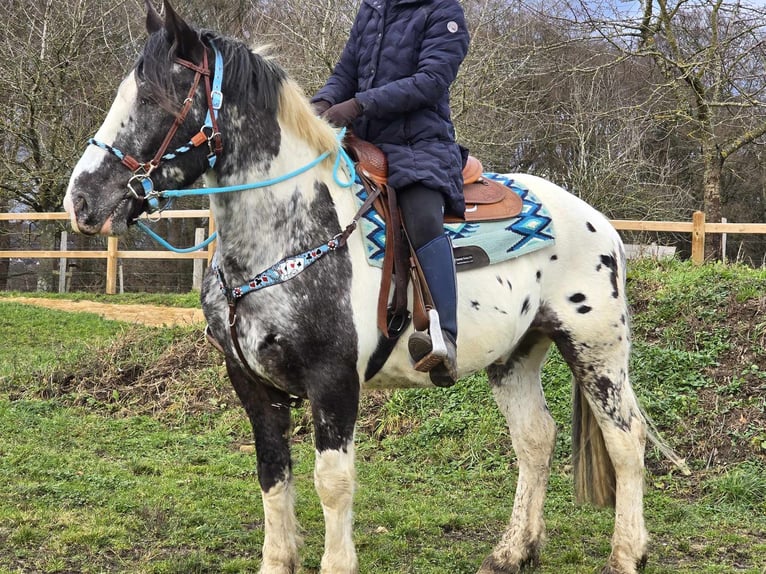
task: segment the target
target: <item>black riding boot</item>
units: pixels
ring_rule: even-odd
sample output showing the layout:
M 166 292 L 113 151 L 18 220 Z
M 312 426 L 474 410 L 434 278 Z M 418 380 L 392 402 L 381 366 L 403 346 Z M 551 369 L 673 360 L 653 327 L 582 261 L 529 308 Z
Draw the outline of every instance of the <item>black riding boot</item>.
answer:
M 429 372 L 431 380 L 436 386 L 445 387 L 453 386 L 457 379 L 456 349 L 457 329 L 457 290 L 454 259 L 451 241 L 447 235 L 440 235 L 417 250 L 417 256 L 437 312 L 431 312 L 429 333 L 417 331 L 410 336 L 408 343 L 409 352 L 415 363 L 415 370 Z

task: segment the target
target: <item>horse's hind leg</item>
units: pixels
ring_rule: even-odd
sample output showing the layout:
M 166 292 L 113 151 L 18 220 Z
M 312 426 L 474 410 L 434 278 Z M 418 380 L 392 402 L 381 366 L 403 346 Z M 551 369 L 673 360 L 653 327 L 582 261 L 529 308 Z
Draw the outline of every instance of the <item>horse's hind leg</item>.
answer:
M 236 363 L 227 359 L 227 370 L 231 381 L 244 407 L 252 425 L 256 449 L 258 478 L 261 486 L 264 515 L 264 536 L 262 565 L 259 574 L 294 574 L 299 567 L 298 549 L 300 544 L 294 507 L 294 494 L 289 442 L 291 420 L 290 415 L 289 397 L 284 393 L 262 382 L 249 380 Z
M 334 370 L 336 379 L 330 384 L 314 386 L 310 393 L 315 432 L 316 454 L 314 482 L 322 506 L 325 523 L 325 546 L 321 564 L 321 574 L 358 574 L 358 562 L 353 540 L 353 515 L 352 508 L 355 486 L 354 431 L 358 411 L 359 385 L 356 373 L 351 371 L 347 377 L 339 377 L 337 365 Z
M 646 424 L 628 378 L 629 346 L 625 313 L 620 320 L 614 321 L 609 328 L 599 331 L 599 336 L 582 339 L 561 331 L 556 338 L 557 344 L 575 376 L 573 419 L 573 456 L 576 492 L 578 499 L 600 505 L 615 505 L 615 519 L 611 554 L 603 573 L 608 574 L 633 574 L 645 563 L 648 538 L 644 523 L 643 507 L 644 453 L 646 437 Z M 594 333 L 592 326 L 584 327 L 582 332 Z
M 478 574 L 505 574 L 518 572 L 527 565 L 533 566 L 538 562 L 540 549 L 545 539 L 545 527 L 543 517 L 543 507 L 555 442 L 556 429 L 542 393 L 540 371 L 551 341 L 540 333 L 529 332 L 510 359 L 503 365 L 492 365 L 487 370 L 494 397 L 507 421 L 519 467 L 516 491 L 510 523 L 501 540 L 482 564 Z

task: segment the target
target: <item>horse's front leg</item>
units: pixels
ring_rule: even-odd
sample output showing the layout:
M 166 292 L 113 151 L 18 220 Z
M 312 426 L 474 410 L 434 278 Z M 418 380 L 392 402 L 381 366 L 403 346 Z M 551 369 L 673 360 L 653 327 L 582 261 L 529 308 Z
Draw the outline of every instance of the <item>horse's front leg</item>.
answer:
M 319 384 L 320 388 L 310 394 L 315 431 L 316 457 L 314 477 L 316 490 L 322 505 L 325 522 L 325 546 L 321 566 L 321 574 L 357 574 L 358 563 L 353 540 L 353 515 L 352 508 L 355 485 L 354 444 L 354 428 L 358 412 L 359 390 L 358 379 L 355 372 L 330 383 Z
M 258 478 L 261 486 L 264 515 L 264 530 L 263 559 L 259 574 L 295 574 L 299 565 L 298 549 L 301 541 L 297 531 L 297 521 L 294 508 L 294 496 L 289 442 L 291 421 L 288 395 L 260 381 L 252 381 L 235 362 L 227 359 L 227 370 L 231 381 L 249 417 L 253 430 L 256 449 Z

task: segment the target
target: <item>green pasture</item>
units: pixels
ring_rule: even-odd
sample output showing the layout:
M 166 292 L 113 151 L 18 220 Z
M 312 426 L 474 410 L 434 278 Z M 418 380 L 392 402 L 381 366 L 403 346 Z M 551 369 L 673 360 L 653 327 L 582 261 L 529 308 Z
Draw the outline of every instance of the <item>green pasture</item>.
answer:
M 0 573 L 256 573 L 259 566 L 263 519 L 249 426 L 228 385 L 219 358 L 205 347 L 199 333 L 187 328 L 155 329 L 102 320 L 94 314 L 61 312 L 9 302 L 0 297 Z M 692 477 L 682 476 L 652 448 L 647 454 L 646 520 L 652 540 L 646 573 L 766 573 L 766 271 L 716 265 L 697 267 L 672 261 L 634 263 L 628 276 L 634 327 L 633 383 L 658 429 L 693 469 Z M 358 487 L 355 508 L 355 538 L 363 573 L 461 574 L 475 572 L 500 535 L 511 513 L 516 471 L 509 435 L 490 395 L 484 375 L 476 375 L 449 389 L 400 391 L 365 395 L 357 437 Z M 549 540 L 538 573 L 598 573 L 609 552 L 613 512 L 573 504 L 569 428 L 570 378 L 558 355 L 553 352 L 545 373 L 546 396 L 560 429 L 546 509 Z M 322 549 L 322 514 L 313 486 L 313 448 L 309 415 L 300 409 L 294 413 L 294 451 L 298 514 L 304 537 L 302 573 L 317 573 Z M 190 295 L 163 298 L 163 304 L 189 305 Z

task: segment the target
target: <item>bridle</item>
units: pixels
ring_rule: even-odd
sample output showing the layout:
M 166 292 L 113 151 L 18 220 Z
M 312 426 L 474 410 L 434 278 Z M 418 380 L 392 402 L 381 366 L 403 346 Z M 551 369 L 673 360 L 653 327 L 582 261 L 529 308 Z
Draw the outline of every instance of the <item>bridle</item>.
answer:
M 222 137 L 218 128 L 218 112 L 222 106 L 223 97 L 221 89 L 223 81 L 223 57 L 211 40 L 210 44 L 215 56 L 215 67 L 211 82 L 211 72 L 208 63 L 207 48 L 203 50 L 202 61 L 199 65 L 187 60 L 176 57 L 174 62 L 195 72 L 194 79 L 180 110 L 159 148 L 150 161 L 140 162 L 132 156 L 113 146 L 92 138 L 88 139 L 89 144 L 94 145 L 115 156 L 132 174 L 127 182 L 128 194 L 141 201 L 141 208 L 136 217 L 145 211 L 151 213 L 160 209 L 158 196 L 155 191 L 151 175 L 163 161 L 171 160 L 180 155 L 207 143 L 209 151 L 207 156 L 209 168 L 213 168 L 223 151 Z M 187 143 L 171 152 L 168 149 L 178 130 L 184 122 L 192 106 L 194 97 L 203 77 L 207 104 L 207 115 L 201 129 Z

